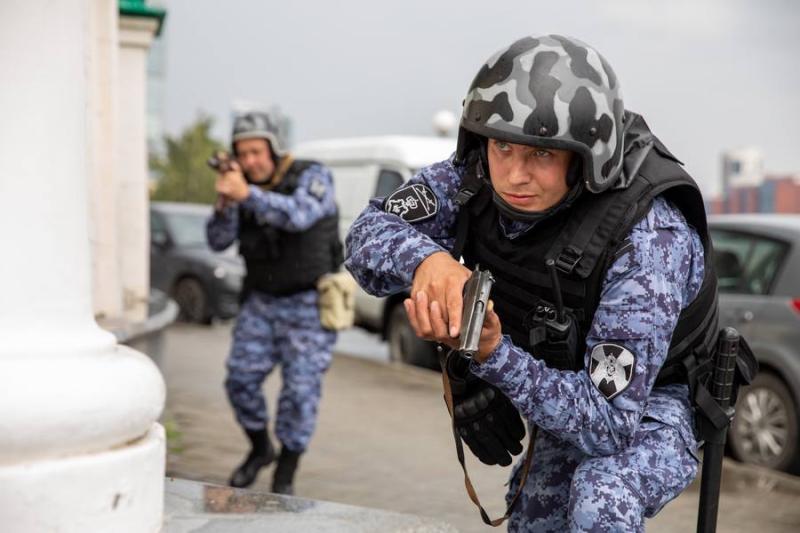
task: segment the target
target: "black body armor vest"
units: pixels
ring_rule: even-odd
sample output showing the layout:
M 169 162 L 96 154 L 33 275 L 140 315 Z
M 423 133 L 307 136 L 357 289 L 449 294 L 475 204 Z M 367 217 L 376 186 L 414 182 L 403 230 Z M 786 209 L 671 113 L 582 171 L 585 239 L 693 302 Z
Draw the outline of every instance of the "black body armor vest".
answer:
M 628 187 L 597 194 L 583 193 L 568 207 L 537 223 L 535 227 L 512 241 L 505 237 L 498 221 L 499 212 L 493 200 L 491 186 L 470 170 L 455 199 L 461 206 L 458 218 L 454 256 L 463 258 L 466 266 L 490 270 L 495 279 L 492 296 L 505 333 L 510 335 L 514 343 L 555 369 L 578 370 L 584 367 L 585 341 L 598 305 L 605 273 L 615 260 L 632 245 L 626 239 L 634 225 L 647 214 L 655 197 L 661 195 L 680 210 L 699 235 L 705 249 L 705 275 L 697 298 L 679 315 L 667 358 L 655 383 L 662 384 L 687 380 L 687 365 L 709 364 L 717 338 L 717 282 L 711 259 L 712 254 L 703 201 L 697 185 L 665 147 L 652 135 L 641 117 L 629 112 L 626 122 L 626 150 L 624 174 Z M 562 300 L 563 315 L 558 312 L 558 301 Z
M 322 218 L 304 232 L 289 232 L 272 226 L 259 224 L 252 213 L 239 206 L 239 250 L 246 263 L 246 275 L 242 292 L 242 299 L 251 289 L 278 296 L 286 295 L 314 288 L 319 277 L 326 273 L 336 271 L 343 261 L 343 248 L 338 233 L 338 214 Z M 272 192 L 290 195 L 296 190 L 300 175 L 314 163 L 310 161 L 295 161 Z

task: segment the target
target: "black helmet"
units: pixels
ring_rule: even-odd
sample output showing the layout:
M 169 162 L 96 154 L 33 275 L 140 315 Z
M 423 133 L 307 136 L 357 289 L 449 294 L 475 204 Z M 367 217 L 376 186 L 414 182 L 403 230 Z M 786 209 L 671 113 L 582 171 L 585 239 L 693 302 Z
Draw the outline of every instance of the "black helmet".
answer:
M 521 38 L 494 54 L 482 67 L 473 81 L 464 102 L 456 152 L 456 162 L 465 162 L 469 152 L 479 146 L 474 134 L 507 142 L 573 151 L 581 156 L 582 180 L 589 191 L 599 193 L 617 184 L 622 169 L 623 153 L 623 119 L 624 109 L 619 83 L 609 64 L 595 49 L 576 39 L 557 35 Z

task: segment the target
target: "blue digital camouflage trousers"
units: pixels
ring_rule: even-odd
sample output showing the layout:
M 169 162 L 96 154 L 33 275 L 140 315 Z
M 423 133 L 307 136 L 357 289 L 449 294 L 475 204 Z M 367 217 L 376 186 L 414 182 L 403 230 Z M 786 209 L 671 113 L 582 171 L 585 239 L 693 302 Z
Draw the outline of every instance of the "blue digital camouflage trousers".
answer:
M 651 518 L 667 503 L 679 495 L 697 475 L 698 462 L 692 444 L 687 445 L 675 428 L 652 419 L 644 419 L 638 428 L 633 444 L 628 448 L 614 455 L 593 457 L 541 430 L 538 433 L 528 479 L 508 523 L 508 530 L 512 532 L 560 533 L 567 532 L 623 532 L 630 533 L 644 531 L 644 518 Z M 507 500 L 508 502 L 519 486 L 521 461 L 513 469 Z
M 265 428 L 270 420 L 262 388 L 263 382 L 276 365 L 280 364 L 282 373 L 282 388 L 279 396 L 275 424 L 276 436 L 285 447 L 298 452 L 305 451 L 315 428 L 323 376 L 331 362 L 333 345 L 336 339 L 336 333 L 322 328 L 320 323 L 316 291 L 306 291 L 284 297 L 278 297 L 256 292 L 251 293 L 244 302 L 233 333 L 233 343 L 227 363 L 226 391 L 238 421 L 246 430 L 259 430 Z

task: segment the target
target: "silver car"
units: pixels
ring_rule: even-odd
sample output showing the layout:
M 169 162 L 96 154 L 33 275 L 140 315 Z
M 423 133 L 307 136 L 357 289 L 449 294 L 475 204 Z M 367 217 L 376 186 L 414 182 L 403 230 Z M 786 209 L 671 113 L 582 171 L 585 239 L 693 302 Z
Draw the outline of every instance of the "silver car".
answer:
M 746 337 L 760 364 L 760 371 L 752 385 L 740 392 L 735 417 L 729 435 L 730 451 L 738 460 L 800 474 L 800 441 L 798 437 L 800 394 L 800 215 L 721 215 L 710 218 L 715 266 L 719 280 L 720 302 L 720 326 L 734 326 Z

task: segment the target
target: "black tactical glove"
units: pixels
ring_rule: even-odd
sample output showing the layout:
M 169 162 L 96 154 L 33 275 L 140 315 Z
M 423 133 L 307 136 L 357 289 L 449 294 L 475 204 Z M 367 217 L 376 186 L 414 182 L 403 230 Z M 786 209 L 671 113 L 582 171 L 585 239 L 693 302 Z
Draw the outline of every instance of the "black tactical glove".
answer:
M 523 448 L 521 442 L 525 435 L 525 428 L 518 411 L 500 390 L 469 372 L 469 361 L 453 352 L 448 359 L 446 367 L 451 386 L 453 398 L 453 415 L 456 431 L 478 459 L 485 464 L 506 466 L 512 463 L 511 456 L 519 454 Z

